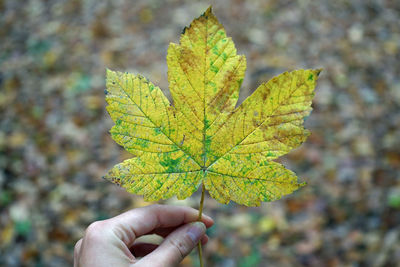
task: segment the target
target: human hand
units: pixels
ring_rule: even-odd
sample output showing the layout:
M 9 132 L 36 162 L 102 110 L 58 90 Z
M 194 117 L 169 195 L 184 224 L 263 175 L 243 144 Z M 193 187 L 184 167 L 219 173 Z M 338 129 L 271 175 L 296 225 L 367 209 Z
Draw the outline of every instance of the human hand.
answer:
M 126 266 L 137 267 L 147 266 L 162 267 L 176 266 L 186 256 L 190 253 L 200 240 L 202 244 L 206 244 L 208 240 L 205 230 L 213 225 L 213 220 L 208 216 L 203 214 L 201 222 L 196 222 L 198 215 L 198 211 L 192 208 L 180 206 L 160 205 L 153 205 L 131 210 L 112 218 L 105 220 L 92 223 L 87 229 L 83 238 L 76 243 L 74 253 L 74 267 L 101 267 L 105 266 L 120 267 Z M 137 238 L 147 234 L 157 234 L 165 238 L 160 245 L 136 242 Z M 135 257 L 142 257 L 140 260 Z

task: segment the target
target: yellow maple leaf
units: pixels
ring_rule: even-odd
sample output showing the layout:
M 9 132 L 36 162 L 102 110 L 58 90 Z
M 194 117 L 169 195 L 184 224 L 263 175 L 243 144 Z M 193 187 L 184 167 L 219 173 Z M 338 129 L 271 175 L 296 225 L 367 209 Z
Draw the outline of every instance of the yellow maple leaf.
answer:
M 301 187 L 305 183 L 298 183 L 296 175 L 279 163 L 272 161 L 304 142 L 310 132 L 303 128 L 304 117 L 310 115 L 313 92 L 320 70 L 300 70 L 284 73 L 259 86 L 239 107 L 235 108 L 246 67 L 246 58 L 242 55 L 237 55 L 233 41 L 227 36 L 223 27 L 212 13 L 210 8 L 181 33 L 180 44 L 170 43 L 167 58 L 169 83 L 173 101 L 173 106 L 159 88 L 140 75 L 107 70 L 107 109 L 115 124 L 110 131 L 113 139 L 136 157 L 127 160 L 113 167 L 105 177 L 127 189 L 131 193 L 143 195 L 146 201 L 153 201 L 169 198 L 176 194 L 179 200 L 189 197 L 202 184 L 212 197 L 222 203 L 227 203 L 231 200 L 247 206 L 258 206 L 261 201 L 273 201 Z

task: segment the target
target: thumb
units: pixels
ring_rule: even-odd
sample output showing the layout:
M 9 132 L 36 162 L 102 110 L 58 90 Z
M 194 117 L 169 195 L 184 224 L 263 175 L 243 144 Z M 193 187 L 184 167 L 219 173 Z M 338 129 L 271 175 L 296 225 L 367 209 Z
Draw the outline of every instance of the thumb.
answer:
M 196 222 L 187 224 L 179 228 L 167 236 L 159 247 L 153 252 L 142 259 L 143 263 L 149 263 L 150 265 L 143 264 L 143 266 L 175 266 L 184 259 L 193 249 L 197 244 L 201 238 L 205 235 L 206 227 L 203 222 Z

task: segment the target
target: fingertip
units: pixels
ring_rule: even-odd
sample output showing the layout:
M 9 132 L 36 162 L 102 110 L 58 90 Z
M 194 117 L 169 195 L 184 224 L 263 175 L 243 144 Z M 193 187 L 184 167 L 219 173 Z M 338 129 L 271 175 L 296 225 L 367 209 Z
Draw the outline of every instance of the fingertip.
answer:
M 209 216 L 205 214 L 203 214 L 202 217 L 202 221 L 206 226 L 207 228 L 211 227 L 214 223 L 214 220 Z
M 199 242 L 200 239 L 201 241 L 202 236 L 204 236 L 206 231 L 206 227 L 204 223 L 200 221 L 198 221 L 188 224 L 190 226 L 187 231 L 187 235 L 191 238 L 192 242 L 195 244 Z
M 208 243 L 209 237 L 206 235 L 204 235 L 201 239 L 201 244 L 204 245 Z

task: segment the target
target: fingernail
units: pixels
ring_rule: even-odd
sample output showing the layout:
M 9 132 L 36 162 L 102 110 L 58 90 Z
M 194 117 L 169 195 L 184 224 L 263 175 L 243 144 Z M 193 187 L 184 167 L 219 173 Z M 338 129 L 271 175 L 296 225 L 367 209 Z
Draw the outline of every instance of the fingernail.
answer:
M 206 228 L 204 224 L 201 222 L 194 222 L 193 224 L 192 222 L 187 232 L 187 234 L 193 242 L 195 245 L 205 233 Z

